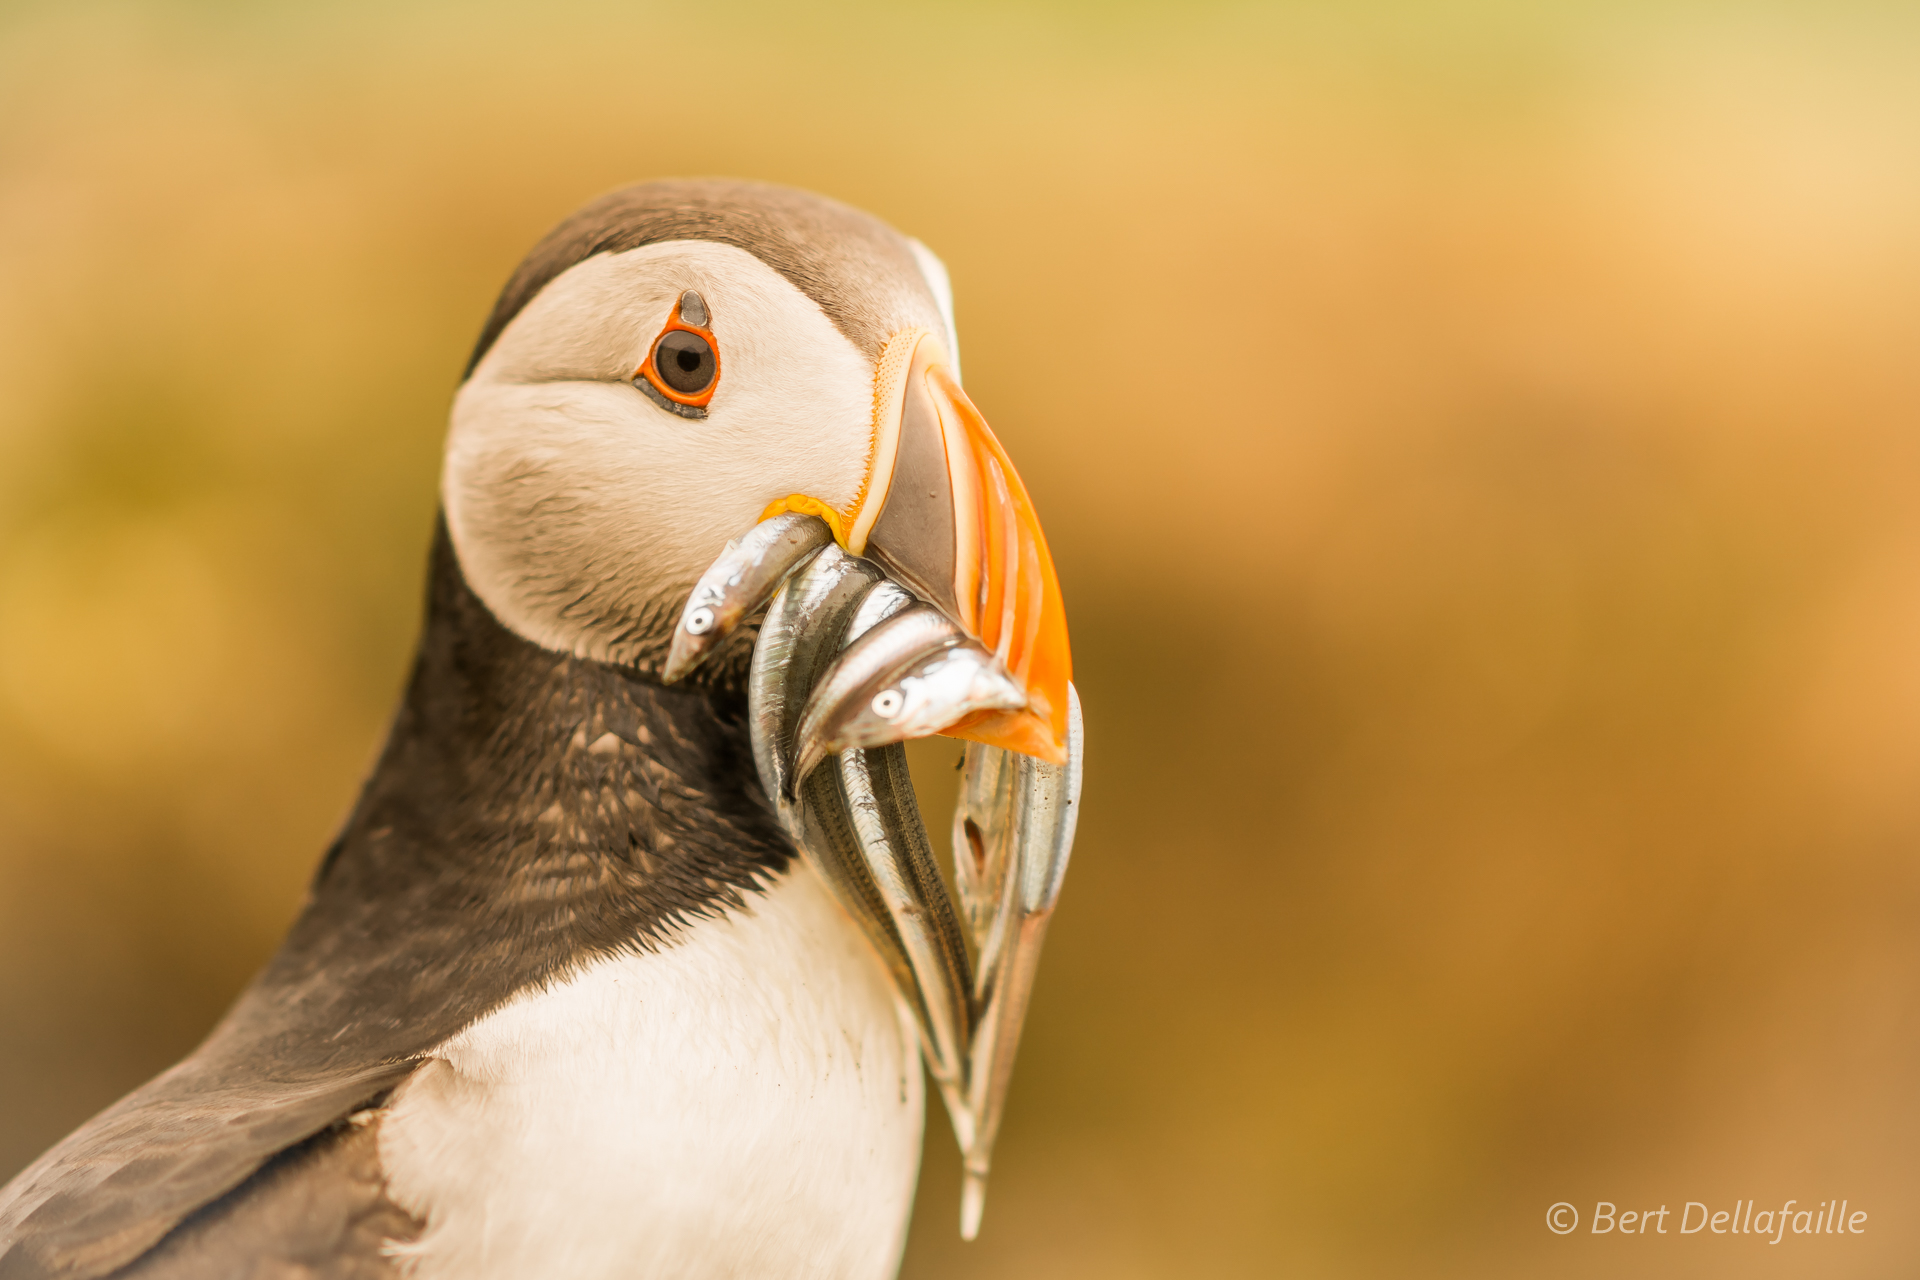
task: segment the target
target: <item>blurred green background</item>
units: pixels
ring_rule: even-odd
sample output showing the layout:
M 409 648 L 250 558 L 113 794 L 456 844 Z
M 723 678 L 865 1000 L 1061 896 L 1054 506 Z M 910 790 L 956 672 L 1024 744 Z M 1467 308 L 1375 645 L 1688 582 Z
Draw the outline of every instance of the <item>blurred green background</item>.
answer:
M 586 197 L 643 176 L 717 172 L 798 184 L 868 208 L 942 253 L 955 280 L 969 388 L 1019 463 L 1046 522 L 1069 602 L 1092 749 L 1077 858 L 1040 982 L 980 1242 L 956 1240 L 957 1158 L 934 1117 L 909 1277 L 1877 1276 L 1910 1273 L 1920 1227 L 1920 14 L 1895 4 L 975 5 L 13 4 L 0 21 L 0 1178 L 193 1045 L 275 944 L 379 740 L 411 650 L 448 396 L 495 291 L 533 240 Z M 1868 1211 L 1867 1234 L 1843 1239 L 1551 1235 L 1547 1206 L 1828 1199 Z

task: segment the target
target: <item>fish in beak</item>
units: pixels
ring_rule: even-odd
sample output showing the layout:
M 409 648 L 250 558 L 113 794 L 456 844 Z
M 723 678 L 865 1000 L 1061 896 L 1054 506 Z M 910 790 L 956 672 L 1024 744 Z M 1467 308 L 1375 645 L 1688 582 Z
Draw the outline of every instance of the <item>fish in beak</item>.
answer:
M 674 634 L 664 674 L 672 682 L 694 669 L 739 622 L 766 606 L 749 673 L 749 710 L 757 768 L 788 830 L 879 954 L 920 1028 L 923 1052 L 950 1115 L 965 1163 L 961 1234 L 972 1240 L 980 1225 L 987 1176 L 1041 945 L 1068 863 L 1077 815 L 1084 740 L 1059 584 L 1032 502 L 1010 460 L 958 382 L 942 342 L 929 330 L 909 329 L 890 338 L 876 363 L 871 449 L 864 483 L 848 508 L 796 493 L 769 504 L 758 525 L 727 547 L 695 586 Z M 931 851 L 906 768 L 903 740 L 936 733 L 967 740 L 960 803 L 953 822 L 955 909 Z

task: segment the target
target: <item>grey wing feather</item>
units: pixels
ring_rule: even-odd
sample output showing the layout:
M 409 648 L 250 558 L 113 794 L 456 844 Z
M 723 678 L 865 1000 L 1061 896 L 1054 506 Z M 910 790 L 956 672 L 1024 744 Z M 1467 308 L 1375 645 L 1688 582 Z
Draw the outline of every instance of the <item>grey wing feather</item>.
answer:
M 148 1251 L 185 1219 L 235 1189 L 282 1152 L 295 1147 L 391 1090 L 415 1068 L 414 1062 L 384 1063 L 347 1070 L 267 1071 L 224 1052 L 218 1032 L 201 1051 L 94 1118 L 0 1191 L 0 1280 L 94 1280 L 116 1272 Z
M 378 1113 L 366 1113 L 335 1125 L 275 1157 L 230 1193 L 188 1218 L 156 1246 L 110 1280 L 393 1280 L 398 1270 L 386 1251 L 390 1242 L 417 1239 L 423 1225 L 386 1197 L 377 1146 Z

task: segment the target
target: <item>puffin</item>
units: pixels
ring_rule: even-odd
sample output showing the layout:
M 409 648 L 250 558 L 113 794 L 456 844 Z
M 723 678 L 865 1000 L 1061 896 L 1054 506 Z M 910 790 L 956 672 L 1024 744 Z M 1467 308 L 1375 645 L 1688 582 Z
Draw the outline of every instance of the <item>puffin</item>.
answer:
M 1027 814 L 1077 747 L 1078 715 L 1056 575 L 1024 485 L 962 389 L 948 273 L 926 247 L 860 210 L 801 190 L 723 178 L 628 185 L 586 204 L 540 240 L 504 285 L 452 398 L 418 650 L 384 745 L 282 945 L 193 1054 L 94 1117 L 0 1189 L 0 1280 L 228 1278 L 522 1280 L 633 1277 L 887 1278 L 899 1269 L 920 1162 L 929 1067 L 970 1154 L 966 1235 L 978 1229 L 978 1189 L 1033 968 L 1019 941 L 1042 929 L 1072 831 L 1053 828 L 1054 864 L 982 883 L 992 845 L 1038 846 L 976 814 L 955 821 L 972 952 L 913 946 L 913 921 L 957 919 L 933 880 L 906 906 L 832 871 L 805 806 L 869 794 L 802 780 L 885 762 L 882 744 L 937 731 L 964 740 L 971 787 Z M 842 662 L 937 631 L 941 661 L 973 652 L 964 691 L 923 661 L 910 677 L 843 675 L 845 709 L 808 707 L 807 740 L 768 766 L 755 685 L 785 678 L 766 644 L 798 573 L 893 592 L 840 640 Z M 776 543 L 796 547 L 749 599 L 700 594 L 727 556 Z M 1006 992 L 989 994 L 985 952 L 997 946 Z

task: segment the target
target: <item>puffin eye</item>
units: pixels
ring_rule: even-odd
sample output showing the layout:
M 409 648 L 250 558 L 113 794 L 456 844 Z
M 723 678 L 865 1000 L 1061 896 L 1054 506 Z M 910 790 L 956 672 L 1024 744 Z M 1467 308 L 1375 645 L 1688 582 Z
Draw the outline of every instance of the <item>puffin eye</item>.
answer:
M 664 334 L 657 345 L 654 364 L 661 379 L 674 391 L 683 395 L 694 396 L 705 390 L 714 379 L 715 361 L 712 345 L 700 334 L 684 329 L 675 329 Z
M 689 289 L 680 296 L 673 315 L 655 341 L 648 357 L 631 379 L 633 385 L 662 408 L 684 418 L 703 419 L 720 377 L 720 362 L 711 325 L 711 312 L 700 294 Z

